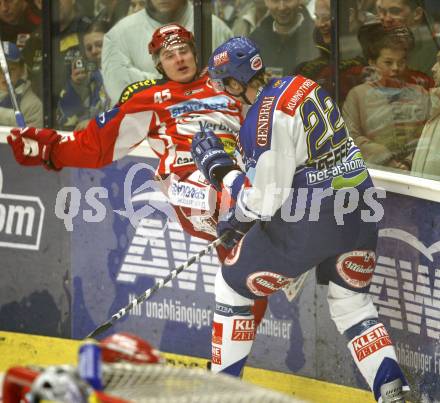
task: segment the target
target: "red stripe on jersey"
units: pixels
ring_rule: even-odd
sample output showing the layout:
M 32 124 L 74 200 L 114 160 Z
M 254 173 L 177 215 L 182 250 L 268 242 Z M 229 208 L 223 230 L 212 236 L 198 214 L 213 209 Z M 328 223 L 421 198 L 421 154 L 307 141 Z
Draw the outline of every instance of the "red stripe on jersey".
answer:
M 294 116 L 297 108 L 301 105 L 304 100 L 318 85 L 317 83 L 300 75 L 294 77 L 294 79 L 281 97 L 279 103 L 278 101 L 277 109 L 282 111 L 289 115 Z

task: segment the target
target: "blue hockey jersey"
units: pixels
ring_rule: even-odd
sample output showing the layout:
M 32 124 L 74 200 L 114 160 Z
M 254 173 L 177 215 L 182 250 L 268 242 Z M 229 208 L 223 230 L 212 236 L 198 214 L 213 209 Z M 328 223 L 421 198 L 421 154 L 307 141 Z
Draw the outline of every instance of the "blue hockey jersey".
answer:
M 251 187 L 237 187 L 237 182 L 246 183 L 237 176 L 224 182 L 234 189 L 238 205 L 249 216 L 256 218 L 273 215 L 287 199 L 289 192 L 302 188 L 332 188 L 336 190 L 344 188 L 355 187 L 360 190 L 373 186 L 360 151 L 350 137 L 338 107 L 326 91 L 314 81 L 298 75 L 271 80 L 258 95 L 256 101 L 249 110 L 239 134 L 239 149 Z

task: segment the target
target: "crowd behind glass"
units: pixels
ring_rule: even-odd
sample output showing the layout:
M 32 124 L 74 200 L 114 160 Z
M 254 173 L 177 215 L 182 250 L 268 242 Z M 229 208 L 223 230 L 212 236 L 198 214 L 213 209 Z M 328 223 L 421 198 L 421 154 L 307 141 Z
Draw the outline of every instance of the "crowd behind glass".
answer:
M 346 123 L 369 166 L 433 179 L 440 180 L 440 51 L 440 2 L 436 0 L 345 0 L 339 1 L 339 73 L 338 88 L 334 87 L 335 67 L 332 49 L 333 43 L 330 0 L 213 0 L 212 35 L 213 49 L 233 35 L 248 35 L 259 45 L 269 73 L 274 77 L 301 74 L 316 81 L 338 99 Z M 55 100 L 57 128 L 67 130 L 81 129 L 93 117 L 115 104 L 125 87 L 135 81 L 160 78 L 146 47 L 154 30 L 165 23 L 175 21 L 194 31 L 193 5 L 187 0 L 58 0 L 56 8 L 58 18 L 53 23 L 53 89 Z M 20 106 L 29 126 L 43 127 L 42 86 L 42 0 L 0 0 L 0 34 Z M 0 73 L 0 125 L 15 126 L 15 120 L 4 77 Z

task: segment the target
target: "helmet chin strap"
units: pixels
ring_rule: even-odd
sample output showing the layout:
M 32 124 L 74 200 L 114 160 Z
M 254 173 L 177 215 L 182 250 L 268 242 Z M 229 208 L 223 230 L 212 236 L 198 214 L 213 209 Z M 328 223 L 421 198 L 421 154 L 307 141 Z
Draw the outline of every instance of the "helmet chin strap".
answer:
M 240 97 L 244 100 L 246 104 L 251 105 L 252 105 L 252 102 L 250 101 L 246 95 L 246 91 L 247 87 L 246 85 L 246 89 L 239 94 Z
M 247 88 L 248 86 L 242 83 L 239 83 L 242 85 L 243 89 L 243 91 L 238 94 L 233 94 L 230 92 L 225 88 L 224 91 L 228 94 L 234 97 L 240 97 L 244 100 L 247 105 L 252 105 L 252 103 L 246 95 Z

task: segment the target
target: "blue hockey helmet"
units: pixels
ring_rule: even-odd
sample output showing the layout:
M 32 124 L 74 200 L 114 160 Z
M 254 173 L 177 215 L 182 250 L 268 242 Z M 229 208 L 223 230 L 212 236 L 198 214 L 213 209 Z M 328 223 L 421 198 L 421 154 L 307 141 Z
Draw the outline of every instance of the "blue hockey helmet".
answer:
M 208 71 L 211 79 L 220 82 L 227 78 L 233 78 L 246 85 L 256 74 L 264 70 L 263 62 L 260 55 L 258 46 L 250 39 L 246 37 L 233 37 L 217 48 L 210 57 L 208 64 Z

